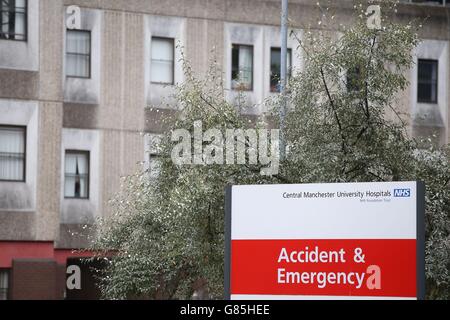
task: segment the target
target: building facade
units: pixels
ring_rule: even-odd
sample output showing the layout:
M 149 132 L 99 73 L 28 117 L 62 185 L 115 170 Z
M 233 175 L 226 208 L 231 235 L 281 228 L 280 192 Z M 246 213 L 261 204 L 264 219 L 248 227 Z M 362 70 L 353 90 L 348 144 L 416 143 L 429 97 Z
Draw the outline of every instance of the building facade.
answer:
M 206 74 L 211 60 L 219 61 L 224 75 L 226 95 L 232 101 L 240 88 L 246 91 L 248 103 L 258 107 L 247 110 L 249 117 L 255 117 L 267 110 L 263 102 L 277 91 L 276 79 L 280 60 L 280 0 L 2 0 L 0 6 L 0 299 L 52 299 L 98 297 L 98 292 L 92 288 L 90 279 L 83 279 L 84 294 L 68 292 L 66 285 L 66 268 L 90 253 L 73 252 L 88 245 L 90 225 L 99 217 L 107 217 L 112 213 L 108 202 L 120 188 L 121 178 L 152 163 L 151 141 L 165 130 L 161 118 L 174 114 L 174 85 L 183 81 L 184 75 L 180 59 L 182 50 L 197 75 Z M 399 98 L 399 107 L 409 114 L 410 133 L 414 136 L 436 136 L 435 143 L 449 143 L 449 67 L 450 7 L 442 1 L 407 1 L 399 7 L 394 19 L 405 21 L 430 16 L 421 32 L 422 41 L 415 53 L 416 64 L 409 73 L 410 86 Z M 322 14 L 315 0 L 290 0 L 289 13 L 292 28 L 299 37 L 307 26 L 320 27 L 317 23 Z M 330 1 L 331 8 L 336 11 L 336 24 L 352 22 L 353 0 Z M 302 56 L 293 37 L 288 40 L 289 52 L 288 62 L 294 71 L 302 68 Z M 79 22 L 70 19 L 79 14 Z

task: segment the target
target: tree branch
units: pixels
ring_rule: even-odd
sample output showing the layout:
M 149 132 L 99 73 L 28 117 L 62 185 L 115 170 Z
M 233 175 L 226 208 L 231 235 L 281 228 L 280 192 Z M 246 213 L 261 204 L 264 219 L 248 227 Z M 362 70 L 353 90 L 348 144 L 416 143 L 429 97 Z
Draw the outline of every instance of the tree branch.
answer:
M 230 119 L 227 117 L 222 114 L 224 113 L 219 112 L 216 107 L 211 104 L 206 98 L 204 98 L 202 94 L 200 94 L 200 98 L 210 107 L 220 116 L 224 118 L 227 122 L 231 123 L 236 126 L 237 124 L 234 120 Z
M 372 176 L 378 179 L 379 181 L 383 182 L 386 180 L 384 179 L 378 175 L 375 174 L 370 171 L 367 172 L 367 173 Z
M 337 113 L 337 109 L 336 108 L 327 84 L 323 70 L 321 66 L 320 70 L 322 81 L 326 91 L 330 105 L 332 109 L 335 119 L 337 123 L 342 142 L 342 146 L 341 147 L 344 154 L 345 156 L 347 153 L 346 144 L 346 140 L 339 117 Z
M 369 76 L 369 68 L 372 61 L 373 53 L 373 51 L 377 38 L 375 34 L 372 40 L 372 44 L 370 50 L 369 58 L 367 63 L 365 71 L 366 71 L 365 84 L 365 111 L 367 120 L 369 121 L 370 117 L 369 105 L 368 94 L 368 82 L 367 80 Z

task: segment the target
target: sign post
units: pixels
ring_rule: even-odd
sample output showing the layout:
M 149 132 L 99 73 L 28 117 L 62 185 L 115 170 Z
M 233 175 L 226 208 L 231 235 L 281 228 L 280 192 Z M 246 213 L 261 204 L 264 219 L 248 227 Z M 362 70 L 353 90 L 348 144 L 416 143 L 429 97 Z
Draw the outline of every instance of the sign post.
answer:
M 378 183 L 363 183 L 229 186 L 226 192 L 226 254 L 225 290 L 226 298 L 235 299 L 423 299 L 425 290 L 424 261 L 424 185 L 420 182 L 382 182 Z

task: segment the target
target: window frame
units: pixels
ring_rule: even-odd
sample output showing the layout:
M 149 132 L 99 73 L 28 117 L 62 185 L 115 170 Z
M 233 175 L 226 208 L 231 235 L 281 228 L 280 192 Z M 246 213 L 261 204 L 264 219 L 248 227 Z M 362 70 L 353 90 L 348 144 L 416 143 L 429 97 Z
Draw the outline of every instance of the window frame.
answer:
M 11 278 L 12 280 L 11 273 L 11 269 L 9 268 L 0 268 L 0 272 L 7 272 L 8 283 L 8 287 L 6 289 L 6 297 L 6 301 L 10 300 L 11 296 L 10 297 L 11 291 Z M 1 289 L 5 289 L 5 288 L 0 288 Z M 2 301 L 1 298 L 0 301 Z
M 175 46 L 175 38 L 158 36 L 151 36 L 151 46 L 150 51 L 151 55 L 150 60 L 150 68 L 152 68 L 153 62 L 153 53 L 152 55 L 153 41 L 154 39 L 168 41 L 170 41 L 172 45 L 173 54 L 172 65 L 172 82 L 163 82 L 153 81 L 151 75 L 151 71 L 150 74 L 150 82 L 151 84 L 164 85 L 169 85 L 173 86 L 175 83 L 175 55 L 176 51 Z M 155 61 L 162 61 L 160 60 L 156 60 L 155 58 Z M 169 61 L 167 60 L 162 60 L 165 61 Z
M 9 33 L 9 32 L 6 33 L 1 31 L 1 28 L 0 31 L 0 40 L 11 41 L 28 42 L 28 0 L 24 0 L 25 2 L 25 6 L 23 7 L 24 11 L 23 16 L 24 14 L 24 34 Z M 19 35 L 23 36 L 23 39 L 19 39 L 13 38 L 15 39 L 10 39 L 2 38 L 1 35 L 9 35 L 7 36 L 14 35 Z M 0 3 L 0 16 L 3 12 L 7 12 L 11 13 L 16 14 L 16 10 L 15 10 L 17 7 L 14 8 L 14 11 L 9 10 L 7 11 L 2 10 L 2 7 Z
M 232 43 L 231 44 L 231 90 L 236 91 L 241 91 L 250 92 L 254 91 L 254 68 L 255 64 L 254 53 L 254 45 L 252 44 Z M 233 65 L 233 48 L 234 46 L 243 47 L 247 47 L 251 48 L 252 63 L 251 78 L 251 85 L 249 89 L 245 89 L 235 88 L 233 86 L 233 70 L 234 72 Z M 238 67 L 238 72 L 239 70 L 239 65 Z
M 418 58 L 417 63 L 417 101 L 418 103 L 431 104 L 438 104 L 438 99 L 439 99 L 438 95 L 439 93 L 438 89 L 439 81 L 439 60 L 437 59 L 424 59 Z M 436 67 L 436 80 L 435 84 L 436 88 L 436 92 L 435 99 L 433 100 L 426 100 L 420 99 L 419 94 L 419 87 L 422 82 L 420 80 L 420 72 L 419 70 L 420 66 L 420 62 L 433 63 L 435 63 Z M 430 84 L 433 85 L 433 83 L 431 80 Z
M 90 151 L 88 150 L 65 149 L 64 160 L 64 199 L 81 200 L 89 200 L 90 198 L 90 184 L 91 180 L 90 178 L 91 174 L 90 157 Z M 65 190 L 66 182 L 66 174 L 67 174 L 65 170 L 66 158 L 67 154 L 85 154 L 87 158 L 87 178 L 86 193 L 86 197 L 75 197 L 66 196 Z
M 16 125 L 0 124 L 0 132 L 2 128 L 4 128 L 23 129 L 24 141 L 23 165 L 23 179 L 21 180 L 15 180 L 1 179 L 0 177 L 0 182 L 22 183 L 26 183 L 26 177 L 27 151 L 27 127 L 22 125 Z
M 92 32 L 91 30 L 81 29 L 66 29 L 65 46 L 65 70 L 64 70 L 66 79 L 67 78 L 82 79 L 91 79 L 92 77 Z M 68 52 L 67 35 L 70 31 L 71 32 L 85 33 L 89 35 L 89 54 L 83 54 L 71 52 Z M 69 54 L 79 56 L 89 57 L 89 63 L 88 76 L 82 76 L 68 75 L 67 72 L 67 61 L 68 61 L 67 57 Z
M 281 65 L 281 47 L 272 47 L 271 45 L 270 50 L 270 63 L 269 82 L 269 89 L 271 93 L 280 93 L 280 90 L 272 90 L 272 84 L 271 86 L 272 78 L 272 50 L 275 50 L 280 51 L 280 67 Z M 287 49 L 289 60 L 288 60 L 290 68 L 287 68 L 287 73 L 288 79 L 286 79 L 288 83 L 288 81 L 292 76 L 292 68 L 293 70 L 292 61 L 292 48 L 287 48 Z M 280 81 L 281 79 L 281 70 L 279 71 L 280 75 Z

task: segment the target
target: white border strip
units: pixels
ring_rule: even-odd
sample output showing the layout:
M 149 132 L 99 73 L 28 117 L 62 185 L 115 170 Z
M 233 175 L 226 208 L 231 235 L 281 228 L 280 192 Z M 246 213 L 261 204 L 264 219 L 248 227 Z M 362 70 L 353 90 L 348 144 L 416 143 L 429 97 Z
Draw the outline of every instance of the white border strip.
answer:
M 416 298 L 406 297 L 389 297 L 367 296 L 314 296 L 292 295 L 249 295 L 251 294 L 245 295 L 231 295 L 231 300 L 417 300 Z
M 231 240 L 260 239 L 404 239 L 416 239 L 416 197 L 417 193 L 416 182 L 394 182 L 390 183 L 361 183 L 286 185 L 232 186 L 232 231 Z M 323 194 L 332 194 L 333 196 L 295 198 L 289 195 L 306 193 Z M 404 197 L 394 197 L 394 189 L 407 189 L 411 193 Z M 362 194 L 362 196 L 341 196 L 343 194 Z M 383 192 L 387 196 L 368 196 Z

